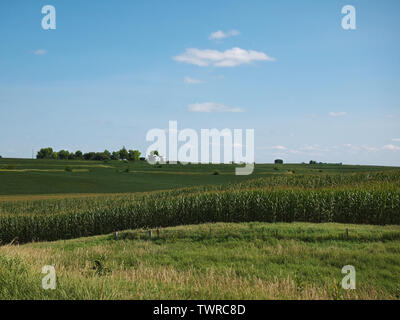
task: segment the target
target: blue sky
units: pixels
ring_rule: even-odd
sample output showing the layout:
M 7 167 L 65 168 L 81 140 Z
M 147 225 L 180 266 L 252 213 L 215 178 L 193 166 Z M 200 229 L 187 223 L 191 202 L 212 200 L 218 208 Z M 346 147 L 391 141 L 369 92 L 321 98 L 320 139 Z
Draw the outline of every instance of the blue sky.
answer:
M 298 1 L 182 1 L 74 1 L 17 1 L 1 0 L 0 6 L 0 154 L 4 157 L 30 157 L 33 149 L 50 146 L 57 150 L 61 149 L 89 151 L 115 150 L 124 145 L 129 148 L 137 148 L 144 152 L 150 143 L 145 141 L 146 132 L 153 128 L 168 128 L 168 120 L 177 120 L 179 128 L 255 129 L 255 162 L 270 162 L 279 157 L 288 162 L 307 162 L 311 160 L 360 164 L 400 165 L 400 2 L 396 0 Z M 348 3 L 356 8 L 357 30 L 343 30 L 341 8 Z M 56 30 L 43 30 L 41 8 L 48 3 L 56 8 Z

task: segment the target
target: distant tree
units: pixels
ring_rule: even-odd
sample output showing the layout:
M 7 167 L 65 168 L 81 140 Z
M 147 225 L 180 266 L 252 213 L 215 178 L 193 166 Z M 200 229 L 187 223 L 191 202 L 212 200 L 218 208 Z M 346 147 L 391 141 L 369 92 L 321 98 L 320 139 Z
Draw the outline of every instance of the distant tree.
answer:
M 137 161 L 141 159 L 140 156 L 141 154 L 139 150 L 127 150 L 124 146 L 121 150 L 112 152 L 105 150 L 102 152 L 93 152 L 83 153 L 79 150 L 74 153 L 66 150 L 60 150 L 59 152 L 55 152 L 52 148 L 42 148 L 37 154 L 37 159 L 51 159 L 72 160 L 76 159 L 93 160 L 105 161 L 114 160 L 124 160 L 128 163 L 128 160 L 133 161 Z M 158 155 L 157 150 L 153 153 Z
M 44 148 L 40 149 L 40 150 L 37 154 L 36 158 L 39 159 L 51 159 L 53 155 L 53 149 L 49 147 L 50 148 Z
M 83 155 L 82 151 L 78 150 L 79 151 L 76 151 L 74 156 L 76 160 L 77 159 L 83 159 Z
M 2 156 L 0 154 L 0 159 L 2 159 Z
M 127 159 L 128 159 L 129 155 L 129 154 L 126 148 L 124 147 L 120 150 L 119 151 L 119 155 L 120 159 L 124 160 Z
M 312 165 L 317 164 L 317 162 L 313 160 L 310 160 L 309 164 Z
M 95 160 L 96 154 L 95 152 L 90 152 L 83 154 L 84 161 L 85 160 Z
M 60 150 L 58 153 L 58 158 L 61 160 L 67 160 L 69 157 L 69 151 L 64 150 Z
M 113 153 L 112 151 L 111 159 L 114 160 L 118 160 L 120 159 L 120 155 L 119 152 L 115 151 Z
M 139 150 L 129 150 L 128 153 L 128 160 L 133 161 L 138 161 L 140 157 L 141 153 L 140 154 Z
M 145 157 L 140 157 L 139 160 L 141 161 L 145 161 L 146 160 Z
M 152 151 L 151 150 L 150 154 L 153 155 L 159 156 L 159 152 L 156 150 Z
M 275 164 L 283 164 L 283 160 L 281 159 L 276 159 L 275 162 Z
M 106 150 L 104 150 L 103 155 L 104 155 L 104 159 L 102 160 L 110 160 L 112 155 L 111 155 L 110 151 Z
M 108 160 L 112 159 L 111 158 L 111 155 L 109 151 L 105 150 L 104 152 L 99 152 L 95 153 L 94 159 L 93 160 L 103 161 Z

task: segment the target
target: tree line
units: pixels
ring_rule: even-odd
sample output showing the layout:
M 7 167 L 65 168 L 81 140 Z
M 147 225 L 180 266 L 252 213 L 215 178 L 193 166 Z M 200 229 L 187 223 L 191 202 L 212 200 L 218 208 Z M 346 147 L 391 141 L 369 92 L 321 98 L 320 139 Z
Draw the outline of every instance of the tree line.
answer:
M 66 150 L 61 150 L 57 152 L 52 150 L 49 146 L 48 148 L 43 148 L 38 151 L 36 157 L 37 159 L 74 160 L 96 160 L 100 161 L 115 160 L 125 160 L 134 161 L 143 160 L 143 158 L 140 158 L 141 152 L 138 150 L 127 150 L 124 146 L 121 150 L 111 152 L 105 149 L 103 152 L 90 152 L 84 153 L 79 150 L 74 152 L 70 152 Z

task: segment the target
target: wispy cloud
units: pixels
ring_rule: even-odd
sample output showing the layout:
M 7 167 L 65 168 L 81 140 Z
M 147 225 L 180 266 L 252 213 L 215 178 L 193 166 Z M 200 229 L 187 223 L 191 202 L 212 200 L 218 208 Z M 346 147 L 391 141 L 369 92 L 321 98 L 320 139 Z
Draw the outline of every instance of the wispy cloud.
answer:
M 396 142 L 400 142 L 400 138 L 393 138 L 392 141 Z
M 280 145 L 276 146 L 271 147 L 271 149 L 284 151 L 285 150 L 289 150 L 285 147 Z
M 329 116 L 334 117 L 342 117 L 347 115 L 347 112 L 329 112 Z
M 47 53 L 48 52 L 44 49 L 37 49 L 39 50 L 35 50 L 33 53 L 36 55 L 43 55 Z
M 182 62 L 199 66 L 231 67 L 237 66 L 243 64 L 249 64 L 255 61 L 274 61 L 275 59 L 266 55 L 265 53 L 252 50 L 247 50 L 236 47 L 225 51 L 221 51 L 208 49 L 203 50 L 195 48 L 188 48 L 184 53 L 173 58 L 175 61 Z
M 225 32 L 221 30 L 218 30 L 210 35 L 209 38 L 211 40 L 219 40 L 230 37 L 239 35 L 240 33 L 240 32 L 236 30 L 232 30 Z
M 375 152 L 379 150 L 379 148 L 375 147 L 365 146 L 361 147 L 366 151 L 373 152 Z
M 383 150 L 395 151 L 399 151 L 400 149 L 400 147 L 398 146 L 396 146 L 392 144 L 389 144 L 382 147 Z
M 200 84 L 204 82 L 204 81 L 197 79 L 189 77 L 185 77 L 184 80 L 185 83 L 192 84 Z
M 210 102 L 207 102 L 203 103 L 196 103 L 188 105 L 188 110 L 192 112 L 244 112 L 244 110 L 240 108 L 234 107 L 230 107 L 220 103 Z

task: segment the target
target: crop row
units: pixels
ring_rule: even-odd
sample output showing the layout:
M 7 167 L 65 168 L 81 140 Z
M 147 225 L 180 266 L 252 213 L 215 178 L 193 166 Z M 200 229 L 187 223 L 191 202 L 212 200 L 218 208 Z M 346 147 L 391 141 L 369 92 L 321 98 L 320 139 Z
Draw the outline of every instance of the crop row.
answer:
M 52 240 L 65 239 L 109 233 L 115 231 L 134 228 L 149 228 L 212 222 L 247 222 L 251 221 L 270 222 L 291 222 L 295 221 L 312 222 L 330 222 L 368 224 L 400 224 L 400 191 L 350 189 L 336 190 L 332 189 L 312 190 L 261 190 L 247 190 L 193 193 L 170 197 L 143 197 L 139 200 L 114 202 L 112 206 L 95 206 L 91 208 L 87 208 L 84 212 L 51 214 L 0 215 L 0 240 L 4 243 L 8 243 L 17 237 L 19 242 L 28 242 L 38 240 Z

